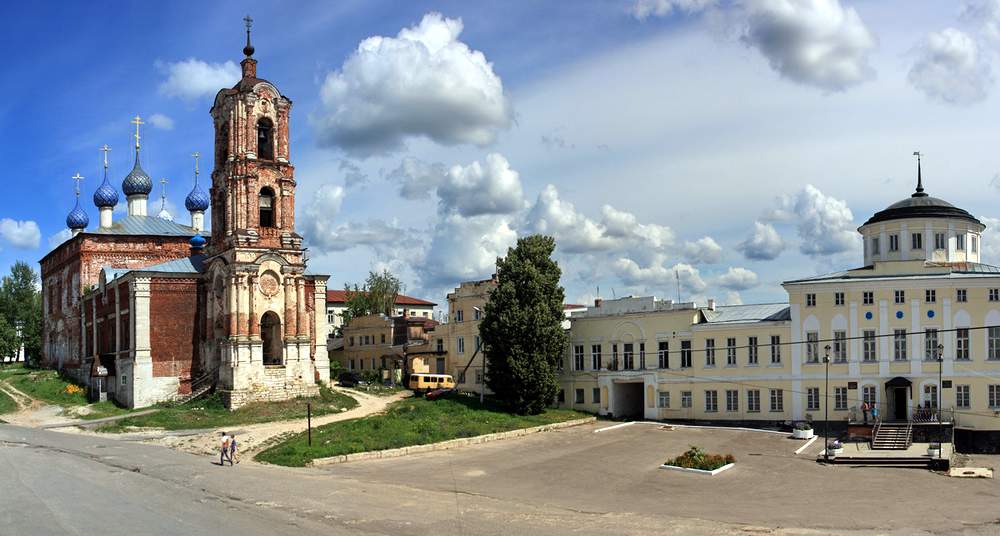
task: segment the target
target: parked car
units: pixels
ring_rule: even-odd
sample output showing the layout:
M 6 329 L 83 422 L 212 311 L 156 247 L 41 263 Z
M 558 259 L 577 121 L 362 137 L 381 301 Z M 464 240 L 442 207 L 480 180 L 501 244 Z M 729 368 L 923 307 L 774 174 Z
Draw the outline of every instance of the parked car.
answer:
M 361 374 L 349 371 L 348 372 L 344 372 L 339 375 L 338 380 L 339 385 L 343 387 L 353 387 L 367 385 Z
M 425 396 L 427 400 L 435 400 L 441 398 L 446 398 L 451 396 L 456 393 L 456 390 L 452 388 L 444 388 L 440 389 L 437 389 L 427 392 Z

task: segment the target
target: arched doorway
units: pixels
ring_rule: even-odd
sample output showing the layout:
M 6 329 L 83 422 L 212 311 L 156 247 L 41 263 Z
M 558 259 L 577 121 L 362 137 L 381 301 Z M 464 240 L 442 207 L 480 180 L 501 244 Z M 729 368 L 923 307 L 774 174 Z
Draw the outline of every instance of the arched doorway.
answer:
M 277 314 L 272 311 L 268 311 L 263 315 L 260 325 L 264 365 L 282 365 L 281 325 L 281 321 Z

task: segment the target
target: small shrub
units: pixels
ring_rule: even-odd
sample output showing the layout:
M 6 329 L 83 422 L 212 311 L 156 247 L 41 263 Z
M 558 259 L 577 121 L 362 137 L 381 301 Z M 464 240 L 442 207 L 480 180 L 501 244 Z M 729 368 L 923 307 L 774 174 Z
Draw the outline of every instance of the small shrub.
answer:
M 730 454 L 723 455 L 706 453 L 697 446 L 691 446 L 689 450 L 680 456 L 666 461 L 665 465 L 710 471 L 714 470 L 731 463 L 735 463 L 735 458 Z
M 795 429 L 798 430 L 810 430 L 812 429 L 812 425 L 808 422 L 799 422 L 795 424 Z
M 78 394 L 83 392 L 82 388 L 74 384 L 67 384 L 64 389 L 65 394 L 70 395 Z

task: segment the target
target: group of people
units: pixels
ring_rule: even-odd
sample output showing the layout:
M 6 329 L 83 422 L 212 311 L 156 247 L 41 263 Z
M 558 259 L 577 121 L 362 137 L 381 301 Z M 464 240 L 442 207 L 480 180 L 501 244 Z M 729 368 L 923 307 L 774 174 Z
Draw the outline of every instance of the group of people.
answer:
M 876 402 L 871 403 L 864 401 L 861 406 L 864 418 L 864 424 L 868 425 L 869 415 L 870 414 L 873 420 L 878 421 L 879 410 Z
M 222 432 L 220 459 L 220 465 L 223 466 L 228 459 L 231 466 L 235 463 L 239 463 L 237 456 L 237 441 L 234 434 L 229 434 L 226 432 Z

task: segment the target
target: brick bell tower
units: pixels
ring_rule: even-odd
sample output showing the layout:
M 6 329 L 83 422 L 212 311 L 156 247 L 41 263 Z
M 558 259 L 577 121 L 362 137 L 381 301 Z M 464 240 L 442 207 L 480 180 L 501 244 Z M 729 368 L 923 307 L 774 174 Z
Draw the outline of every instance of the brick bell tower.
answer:
M 289 115 L 291 103 L 271 82 L 257 77 L 257 63 L 250 40 L 251 19 L 246 16 L 247 39 L 242 62 L 242 79 L 232 88 L 220 90 L 210 111 L 215 129 L 215 153 L 211 187 L 212 227 L 206 269 L 206 318 L 210 340 L 202 350 L 204 362 L 219 369 L 219 388 L 230 408 L 259 400 L 277 400 L 318 393 L 314 379 L 323 377 L 309 351 L 314 344 L 318 324 L 310 318 L 310 310 L 315 315 L 316 284 L 326 284 L 304 275 L 305 264 L 301 236 L 295 232 L 294 168 L 289 161 Z M 327 377 L 329 361 L 323 355 Z

